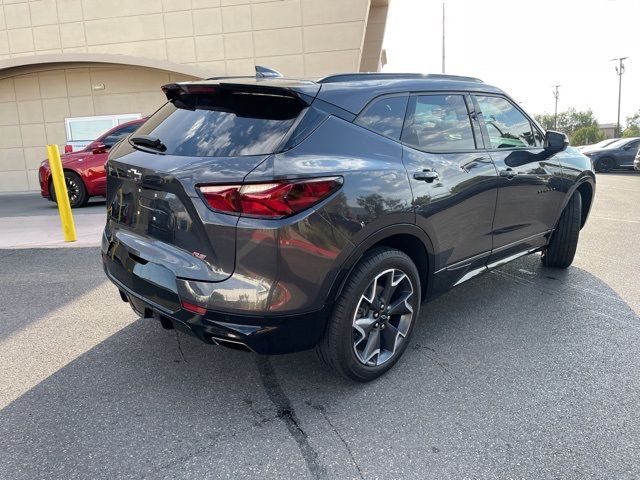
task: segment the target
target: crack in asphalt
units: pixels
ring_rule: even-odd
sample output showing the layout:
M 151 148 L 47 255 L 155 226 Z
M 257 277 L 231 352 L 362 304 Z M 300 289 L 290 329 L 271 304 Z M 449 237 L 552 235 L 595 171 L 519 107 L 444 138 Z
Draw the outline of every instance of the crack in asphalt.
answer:
M 339 431 L 332 422 L 328 415 L 324 406 L 322 405 L 314 405 L 311 401 L 307 400 L 305 403 L 309 406 L 320 412 L 326 421 L 333 431 L 341 441 L 345 447 L 350 457 L 353 464 L 357 470 L 359 477 L 364 480 L 364 476 L 360 467 L 356 460 L 354 455 L 348 443 Z
M 270 422 L 275 419 L 279 416 L 272 417 L 265 415 L 262 411 L 255 408 L 253 400 L 247 398 L 243 399 L 244 403 L 248 406 L 254 419 L 254 425 L 258 427 Z
M 445 362 L 438 359 L 437 356 L 438 354 L 435 349 L 418 343 L 413 343 L 411 349 L 417 352 L 420 352 L 435 365 L 441 369 L 446 373 L 452 377 L 457 379 L 457 376 L 448 368 L 449 364 Z
M 175 458 L 161 465 L 160 465 L 151 472 L 143 474 L 141 478 L 157 478 L 156 474 L 165 470 L 171 469 L 173 467 L 183 464 L 214 447 L 225 435 L 210 435 L 210 441 L 199 447 Z M 236 434 L 225 436 L 230 438 L 234 437 Z
M 308 441 L 308 436 L 301 426 L 291 402 L 278 382 L 275 372 L 267 356 L 257 356 L 256 361 L 257 368 L 266 393 L 270 400 L 277 409 L 277 415 L 283 422 L 286 426 L 291 436 L 297 444 L 308 469 L 312 476 L 316 479 L 323 480 L 328 478 L 325 468 L 321 466 L 318 460 L 318 454 Z

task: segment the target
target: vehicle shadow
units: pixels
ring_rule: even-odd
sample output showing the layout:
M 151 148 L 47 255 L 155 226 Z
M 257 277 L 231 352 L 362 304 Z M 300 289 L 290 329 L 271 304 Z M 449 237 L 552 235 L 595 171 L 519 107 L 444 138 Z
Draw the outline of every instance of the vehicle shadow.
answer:
M 407 352 L 393 370 L 375 382 L 360 385 L 335 377 L 308 352 L 269 358 L 207 345 L 174 331 L 163 330 L 155 321 L 139 319 L 68 364 L 0 411 L 0 470 L 6 478 L 133 478 L 255 476 L 271 466 L 271 477 L 333 477 L 391 472 L 390 476 L 422 477 L 420 472 L 429 472 L 434 478 L 502 476 L 517 474 L 519 461 L 553 450 L 535 474 L 540 478 L 567 467 L 562 456 L 568 454 L 577 472 L 592 460 L 580 453 L 588 443 L 601 468 L 614 473 L 617 463 L 628 463 L 625 454 L 640 433 L 637 416 L 640 333 L 637 314 L 601 280 L 578 267 L 563 271 L 544 269 L 533 255 L 459 287 L 424 307 Z M 360 440 L 385 434 L 383 452 Z M 370 405 L 382 407 L 386 416 L 372 422 Z
M 96 289 L 105 284 L 107 280 L 103 272 L 98 248 L 42 249 L 0 249 L 0 290 L 4 298 L 9 299 L 0 308 L 2 319 L 0 323 L 0 341 L 17 331 L 26 327 L 49 313 L 76 301 L 81 296 Z M 92 305 L 83 305 L 84 308 L 91 309 Z

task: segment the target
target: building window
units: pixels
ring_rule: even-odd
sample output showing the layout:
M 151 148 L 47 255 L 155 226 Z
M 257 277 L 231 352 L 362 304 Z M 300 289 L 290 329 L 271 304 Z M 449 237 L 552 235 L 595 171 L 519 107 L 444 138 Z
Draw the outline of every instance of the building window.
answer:
M 138 113 L 133 114 L 128 114 L 100 116 L 82 117 L 66 118 L 65 123 L 67 139 L 67 144 L 72 146 L 73 151 L 79 150 L 85 147 L 94 140 L 107 131 L 116 126 L 134 120 L 139 119 L 143 116 Z

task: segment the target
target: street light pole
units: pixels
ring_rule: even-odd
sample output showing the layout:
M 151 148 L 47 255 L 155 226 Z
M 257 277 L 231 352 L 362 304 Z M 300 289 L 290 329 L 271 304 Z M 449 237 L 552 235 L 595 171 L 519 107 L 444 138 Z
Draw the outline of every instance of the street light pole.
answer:
M 619 65 L 615 67 L 616 73 L 618 75 L 619 79 L 618 105 L 617 115 L 616 132 L 616 137 L 619 137 L 621 134 L 620 120 L 621 104 L 621 88 L 622 76 L 625 71 L 625 67 L 623 61 L 629 57 L 621 57 L 619 58 L 612 59 L 612 61 L 618 61 Z
M 559 87 L 562 85 L 551 85 L 554 89 L 553 96 L 554 94 L 555 101 L 554 122 L 554 130 L 557 130 L 557 112 L 559 93 Z

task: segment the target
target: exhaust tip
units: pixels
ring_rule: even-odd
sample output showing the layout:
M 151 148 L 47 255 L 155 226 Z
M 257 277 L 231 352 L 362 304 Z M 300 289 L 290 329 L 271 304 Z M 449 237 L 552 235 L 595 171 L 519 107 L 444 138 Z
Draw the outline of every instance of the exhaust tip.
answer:
M 129 301 L 128 297 L 126 295 L 123 291 L 119 289 L 119 293 L 121 298 L 123 302 L 128 303 Z
M 212 336 L 211 340 L 214 344 L 228 348 L 248 352 L 254 352 L 251 348 L 242 342 L 234 341 Z

